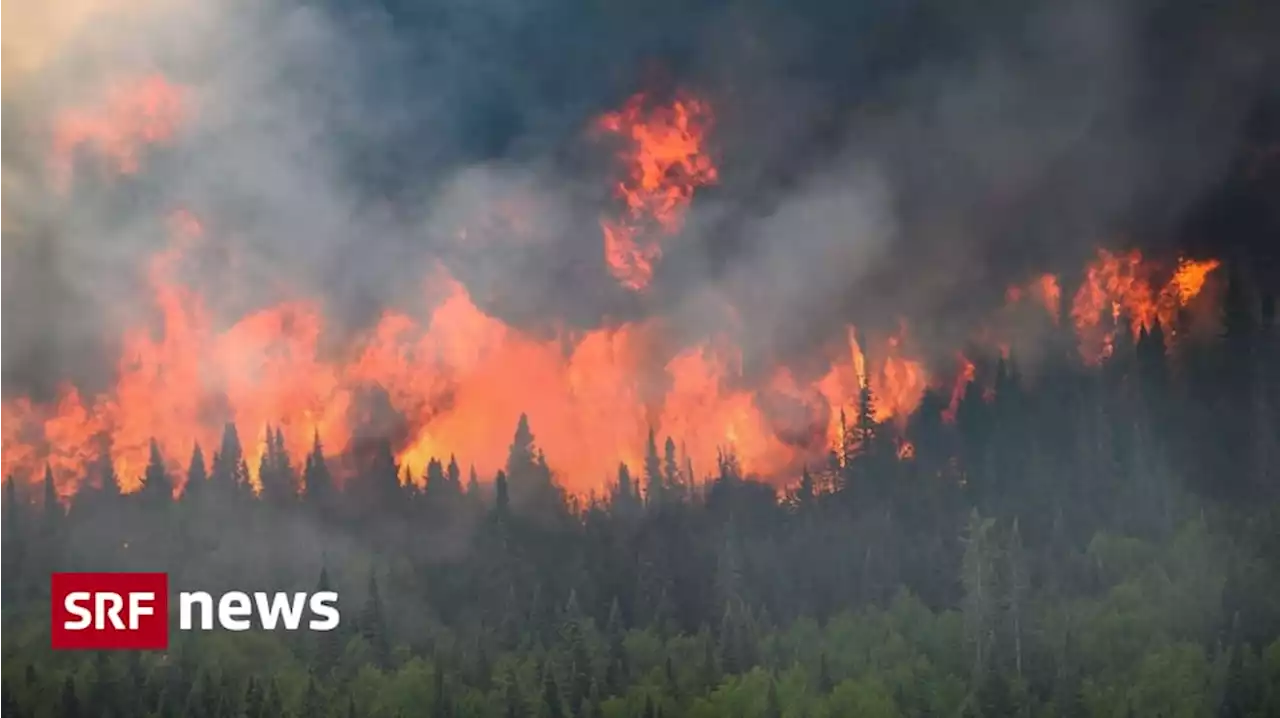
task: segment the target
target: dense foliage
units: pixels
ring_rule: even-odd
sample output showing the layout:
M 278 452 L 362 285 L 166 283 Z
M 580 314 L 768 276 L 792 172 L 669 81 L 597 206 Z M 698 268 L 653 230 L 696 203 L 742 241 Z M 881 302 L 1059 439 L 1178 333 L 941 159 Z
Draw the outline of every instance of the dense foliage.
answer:
M 93 469 L 80 492 L 64 505 L 46 475 L 42 497 L 5 484 L 3 716 L 302 716 L 733 716 L 743 718 L 846 716 L 1280 716 L 1280 455 L 1280 337 L 1271 303 L 1228 290 L 1220 337 L 1165 347 L 1165 327 L 1117 340 L 1115 355 L 1099 370 L 1074 366 L 1069 336 L 1033 377 L 1021 376 L 1014 359 L 991 362 L 969 386 L 952 422 L 941 418 L 948 398 L 930 393 L 906 429 L 915 456 L 899 459 L 893 429 L 867 420 L 875 397 L 865 391 L 828 463 L 811 467 L 780 500 L 771 487 L 743 475 L 731 450 L 705 480 L 681 456 L 678 438 L 652 437 L 642 467 L 620 466 L 609 495 L 583 501 L 563 495 L 525 418 L 520 417 L 503 473 L 479 478 L 459 458 L 432 462 L 420 478 L 396 466 L 390 441 L 373 437 L 328 457 L 320 445 L 297 467 L 276 428 L 269 431 L 255 493 L 237 429 L 230 426 L 207 464 L 201 448 L 190 458 L 185 491 L 173 500 L 174 478 L 155 449 L 141 491 L 122 496 L 109 463 Z M 169 570 L 174 590 L 311 590 L 326 584 L 342 592 L 343 625 L 333 633 L 176 633 L 169 653 L 55 653 L 48 648 L 48 573 L 73 570 Z

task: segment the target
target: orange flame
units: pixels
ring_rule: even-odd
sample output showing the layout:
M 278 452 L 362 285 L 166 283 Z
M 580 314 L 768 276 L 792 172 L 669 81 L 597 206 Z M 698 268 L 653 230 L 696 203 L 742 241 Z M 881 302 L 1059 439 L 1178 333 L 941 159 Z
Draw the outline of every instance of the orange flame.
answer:
M 1072 315 L 1080 341 L 1080 353 L 1087 363 L 1094 364 L 1111 355 L 1114 349 L 1116 324 L 1127 318 L 1128 328 L 1135 336 L 1143 329 L 1151 330 L 1158 321 L 1165 330 L 1167 340 L 1172 341 L 1178 312 L 1200 293 L 1209 273 L 1220 265 L 1216 260 L 1196 260 L 1180 259 L 1174 275 L 1157 290 L 1153 289 L 1153 280 L 1157 270 L 1155 265 L 1144 261 L 1140 251 L 1134 250 L 1121 255 L 1099 249 L 1098 259 L 1088 266 L 1085 279 L 1073 300 Z
M 610 272 L 623 286 L 633 290 L 642 290 L 650 284 L 656 263 L 663 253 L 657 236 L 674 234 L 680 230 L 686 210 L 697 188 L 718 182 L 718 171 L 705 151 L 705 138 L 712 121 L 710 106 L 702 100 L 686 97 L 676 99 L 670 106 L 648 109 L 646 96 L 638 94 L 628 100 L 621 110 L 603 115 L 596 123 L 599 130 L 626 138 L 627 147 L 618 155 L 628 169 L 628 176 L 615 186 L 615 195 L 625 203 L 625 212 L 618 218 L 601 219 L 606 261 Z

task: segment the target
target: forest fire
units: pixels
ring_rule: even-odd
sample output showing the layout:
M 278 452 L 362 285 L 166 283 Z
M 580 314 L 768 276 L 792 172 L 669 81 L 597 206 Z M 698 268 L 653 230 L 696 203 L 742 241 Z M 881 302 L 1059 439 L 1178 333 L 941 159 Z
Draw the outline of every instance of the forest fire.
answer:
M 1084 281 L 1074 297 L 1071 312 L 1080 340 L 1081 357 L 1088 363 L 1096 364 L 1113 353 L 1116 328 L 1126 325 L 1135 337 L 1143 330 L 1151 331 L 1158 323 L 1163 329 L 1167 342 L 1172 342 L 1177 329 L 1178 313 L 1200 293 L 1208 274 L 1220 265 L 1216 260 L 1197 261 L 1182 259 L 1171 277 L 1162 285 L 1156 283 L 1155 274 L 1157 266 L 1145 261 L 1138 250 L 1116 255 L 1107 250 L 1099 250 L 1097 260 L 1089 265 Z
M 857 415 L 862 390 L 869 389 L 874 421 L 897 433 L 898 458 L 911 461 L 915 447 L 900 434 L 931 386 L 950 399 L 942 415 L 951 421 L 976 369 L 967 357 L 935 373 L 910 347 L 904 322 L 897 332 L 873 338 L 847 326 L 843 346 L 825 358 L 825 371 L 806 376 L 780 365 L 763 382 L 745 376 L 739 349 L 721 336 L 663 355 L 655 352 L 666 331 L 661 317 L 547 338 L 532 335 L 482 310 L 443 264 L 431 267 L 424 284 L 437 301 L 427 317 L 389 310 L 356 342 L 335 355 L 319 350 L 328 325 L 319 304 L 306 298 L 262 308 L 224 326 L 216 320 L 199 291 L 183 284 L 178 268 L 209 236 L 200 219 L 185 211 L 170 216 L 171 245 L 152 258 L 147 277 L 157 322 L 125 331 L 112 389 L 90 397 L 68 382 L 52 403 L 8 396 L 3 403 L 3 473 L 34 482 L 48 465 L 63 495 L 71 494 L 106 454 L 126 491 L 137 489 L 153 438 L 172 467 L 181 469 L 198 444 L 210 453 L 229 421 L 243 432 L 250 468 L 257 466 L 264 428 L 280 429 L 289 453 L 302 457 L 317 437 L 330 453 L 344 452 L 355 437 L 370 433 L 393 437 L 397 459 L 419 479 L 429 460 L 454 455 L 488 479 L 501 467 L 518 416 L 527 414 L 539 445 L 561 484 L 577 494 L 601 489 L 621 462 L 639 465 L 651 430 L 660 440 L 674 439 L 685 471 L 710 473 L 720 452 L 731 447 L 746 472 L 769 478 L 788 478 L 803 463 L 822 461 Z M 595 128 L 625 139 L 620 158 L 625 176 L 614 189 L 625 208 L 619 216 L 602 220 L 608 271 L 626 288 L 641 291 L 650 285 L 663 238 L 678 231 L 696 189 L 719 180 L 705 146 L 712 115 L 706 102 L 685 95 L 663 108 L 637 94 L 619 111 L 601 116 Z M 1081 354 L 1090 363 L 1102 362 L 1113 350 L 1115 321 L 1129 321 L 1135 331 L 1159 322 L 1172 330 L 1178 312 L 1199 294 L 1216 261 L 1182 261 L 1167 283 L 1156 283 L 1157 266 L 1138 255 L 1101 251 L 1070 306 Z M 141 146 L 171 139 L 184 112 L 181 92 L 158 77 L 114 93 L 98 111 L 65 114 L 58 122 L 53 161 L 58 187 L 69 181 L 78 147 L 92 147 L 122 175 L 139 172 Z M 1007 294 L 1013 304 L 1029 297 L 1057 323 L 1063 290 L 1056 275 L 1045 274 Z M 771 395 L 797 411 L 770 407 Z

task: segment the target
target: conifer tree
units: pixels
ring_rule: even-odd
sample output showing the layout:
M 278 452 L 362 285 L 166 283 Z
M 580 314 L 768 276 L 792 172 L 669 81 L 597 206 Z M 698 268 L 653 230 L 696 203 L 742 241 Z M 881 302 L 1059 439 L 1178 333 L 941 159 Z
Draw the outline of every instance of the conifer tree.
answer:
M 556 680 L 553 667 L 550 661 L 543 664 L 542 677 L 542 709 L 541 718 L 567 718 L 560 690 Z
M 42 503 L 45 531 L 53 534 L 59 527 L 64 516 L 63 508 L 58 496 L 51 466 L 46 463 L 42 486 L 43 490 L 43 499 Z
M 310 675 L 308 679 L 307 687 L 302 699 L 302 703 L 299 713 L 302 716 L 321 716 L 324 712 L 324 705 L 314 675 Z
M 266 449 L 261 459 L 259 471 L 259 481 L 262 488 L 262 498 L 269 503 L 278 507 L 291 504 L 297 498 L 297 486 L 293 468 L 285 446 L 282 430 L 268 426 L 266 432 Z
M 69 674 L 65 679 L 62 687 L 61 704 L 61 714 L 62 718 L 81 718 L 83 715 L 73 679 Z
M 659 507 L 664 501 L 664 480 L 660 459 L 657 451 L 655 433 L 650 427 L 647 438 L 644 461 L 645 499 L 647 504 L 651 507 Z
M 469 477 L 466 490 L 466 493 L 470 500 L 478 503 L 481 497 L 477 471 L 472 464 L 469 473 Z
M 508 515 L 510 511 L 510 503 L 508 483 L 505 472 L 499 470 L 495 479 L 495 505 L 494 509 L 497 516 L 504 517 Z
M 16 483 L 13 476 L 9 474 L 4 481 L 3 515 L 2 530 L 3 537 L 0 542 L 3 552 L 3 565 L 6 571 L 11 571 L 10 576 L 21 576 L 25 567 L 26 551 L 26 515 L 18 493 Z M 10 585 L 17 583 L 12 579 Z
M 585 624 L 587 620 L 578 604 L 576 591 L 571 589 L 563 613 L 561 624 L 561 638 L 568 649 L 570 661 L 569 665 L 568 684 L 569 711 L 573 715 L 579 715 L 589 690 L 592 677 L 590 655 L 587 648 L 585 635 Z
M 625 646 L 625 630 L 622 624 L 622 617 L 618 601 L 616 597 L 612 601 L 608 618 L 606 624 L 606 636 L 608 643 L 608 652 L 605 681 L 608 692 L 613 695 L 618 695 L 623 691 L 629 680 L 629 670 L 628 659 Z
M 506 682 L 505 695 L 505 709 L 504 713 L 506 718 L 524 718 L 527 714 L 526 706 L 520 692 L 518 681 L 514 669 L 509 669 Z
M 433 662 L 433 703 L 431 711 L 432 718 L 447 718 L 450 714 L 450 703 L 446 690 L 443 661 L 438 655 Z
M 451 454 L 446 474 L 448 480 L 449 494 L 452 496 L 461 495 L 463 487 L 461 481 L 461 472 L 455 456 Z
M 321 510 L 326 510 L 330 505 L 333 498 L 334 487 L 325 458 L 323 446 L 317 429 L 313 438 L 313 446 L 305 461 L 303 476 L 303 488 L 306 501 L 311 505 Z
M 664 445 L 663 472 L 663 480 L 669 494 L 675 495 L 684 498 L 684 479 L 681 475 L 681 471 L 677 456 L 676 444 L 672 438 L 668 437 Z
M 167 470 L 157 442 L 154 438 L 150 440 L 149 451 L 149 460 L 145 470 L 140 495 L 153 505 L 162 505 L 171 501 L 173 485 Z
M 766 698 L 766 705 L 764 714 L 765 718 L 782 718 L 782 711 L 777 692 L 777 682 L 776 677 L 771 676 L 768 691 Z
M 339 662 L 341 647 L 337 630 L 318 632 L 314 657 L 314 671 L 323 681 Z M 326 566 L 322 566 L 315 591 L 316 593 L 332 591 L 332 588 Z
M 223 499 L 246 496 L 251 490 L 248 468 L 236 427 L 232 422 L 225 425 L 220 448 L 214 455 L 210 471 L 210 491 Z
M 390 647 L 383 607 L 380 596 L 376 579 L 376 574 L 371 573 L 368 585 L 368 594 L 358 622 L 361 634 L 371 647 L 376 664 L 381 668 L 385 669 L 389 667 L 390 661 Z
M 186 503 L 199 502 L 207 489 L 208 476 L 202 450 L 198 442 L 196 443 L 189 461 L 185 482 L 181 497 Z

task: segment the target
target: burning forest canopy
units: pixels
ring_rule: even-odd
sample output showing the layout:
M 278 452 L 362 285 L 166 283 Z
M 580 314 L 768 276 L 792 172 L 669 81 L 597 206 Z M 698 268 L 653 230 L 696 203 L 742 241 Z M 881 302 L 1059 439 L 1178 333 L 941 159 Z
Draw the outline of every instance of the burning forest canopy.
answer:
M 5 301 L 3 473 L 35 482 L 48 466 L 66 496 L 109 458 L 126 489 L 137 487 L 153 441 L 175 470 L 199 447 L 215 449 L 227 423 L 258 439 L 279 428 L 291 455 L 303 456 L 316 440 L 336 456 L 368 437 L 386 438 L 415 481 L 432 458 L 456 457 L 489 478 L 500 468 L 522 413 L 561 484 L 580 494 L 601 489 L 622 462 L 638 467 L 650 441 L 672 439 L 694 476 L 711 473 L 721 452 L 732 451 L 746 472 L 782 484 L 824 460 L 863 411 L 897 437 L 899 460 L 913 460 L 906 424 L 920 410 L 951 420 L 971 384 L 989 390 L 998 359 L 1017 365 L 1028 383 L 1048 370 L 1099 370 L 1119 348 L 1156 333 L 1170 355 L 1216 331 L 1228 274 L 1261 292 L 1278 276 L 1250 244 L 1275 231 L 1274 92 L 1275 49 L 1247 41 L 1263 24 L 1234 11 L 1114 4 L 1032 5 L 989 27 L 969 16 L 946 32 L 945 10 L 853 10 L 710 4 L 691 14 L 660 8 L 644 23 L 628 7 L 440 8 L 430 23 L 399 7 L 235 7 L 179 3 L 119 7 L 89 4 L 22 11 L 11 24 L 61 28 L 41 42 L 6 43 L 4 167 Z M 581 31 L 553 44 L 545 37 L 560 20 Z M 246 440 L 254 467 L 266 441 Z M 1272 194 L 1269 216 L 1252 198 Z

